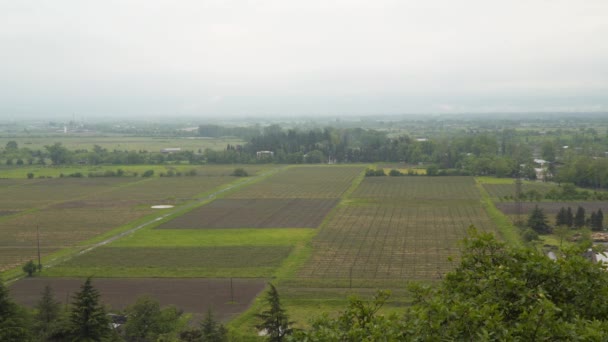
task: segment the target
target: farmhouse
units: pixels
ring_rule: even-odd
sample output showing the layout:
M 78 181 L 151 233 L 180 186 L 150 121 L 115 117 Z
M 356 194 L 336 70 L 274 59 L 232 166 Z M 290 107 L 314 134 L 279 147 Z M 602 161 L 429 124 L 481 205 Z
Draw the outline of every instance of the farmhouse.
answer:
M 257 159 L 259 159 L 263 158 L 268 157 L 272 158 L 274 156 L 274 152 L 272 151 L 257 151 L 256 154 Z

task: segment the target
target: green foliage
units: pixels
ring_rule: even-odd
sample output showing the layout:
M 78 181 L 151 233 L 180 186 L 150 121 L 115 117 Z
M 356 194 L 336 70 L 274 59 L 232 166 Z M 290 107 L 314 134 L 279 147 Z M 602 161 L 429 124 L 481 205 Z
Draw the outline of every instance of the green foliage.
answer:
M 226 328 L 220 323 L 216 321 L 210 309 L 206 315 L 200 326 L 202 341 L 215 342 L 224 342 L 228 341 L 228 332 Z
M 398 170 L 396 169 L 391 169 L 389 173 L 389 176 L 403 176 L 404 174 Z
M 36 306 L 35 326 L 35 330 L 39 339 L 42 340 L 47 340 L 60 339 L 65 336 L 67 330 L 65 318 L 61 310 L 61 303 L 55 299 L 51 287 L 46 285 L 39 301 Z
M 32 261 L 34 260 L 29 260 L 22 268 L 22 270 L 29 276 L 27 277 L 32 277 L 33 275 L 38 269 L 37 265 Z
M 146 170 L 146 171 L 142 173 L 142 177 L 152 177 L 154 174 L 154 170 Z
M 491 341 L 605 340 L 608 335 L 608 303 L 604 300 L 608 294 L 608 274 L 600 264 L 594 264 L 582 256 L 585 247 L 575 247 L 561 251 L 563 257 L 554 261 L 535 249 L 511 249 L 488 233 L 480 233 L 471 227 L 468 238 L 464 240 L 461 261 L 455 270 L 447 274 L 441 283 L 434 287 L 416 284 L 409 285 L 413 300 L 403 316 L 382 316 L 377 311 L 387 298 L 379 296 L 370 305 L 353 298 L 349 307 L 335 319 L 326 315 L 312 321 L 311 328 L 295 334 L 295 340 L 322 341 Z
M 551 232 L 551 229 L 548 224 L 547 219 L 542 209 L 537 206 L 536 205 L 530 214 L 528 220 L 527 225 L 537 233 L 540 234 L 547 234 Z
M 269 284 L 269 288 L 265 295 L 264 301 L 268 305 L 267 309 L 256 315 L 261 320 L 260 324 L 256 325 L 256 328 L 266 333 L 267 340 L 273 342 L 285 341 L 286 337 L 292 334 L 293 330 L 290 326 L 294 322 L 290 322 L 285 310 L 282 308 L 278 292 L 273 284 Z
M 231 175 L 237 177 L 248 177 L 249 175 L 247 171 L 243 168 L 235 168 Z
M 439 170 L 438 166 L 435 165 L 431 165 L 427 167 L 426 171 L 426 175 L 429 176 L 437 176 L 439 172 Z
M 455 271 L 449 274 L 437 289 L 419 287 L 413 288 L 415 301 L 405 318 L 408 336 L 425 340 L 518 340 L 569 340 L 576 336 L 575 332 L 584 331 L 586 336 L 597 335 L 606 336 L 608 326 L 604 320 L 608 311 L 608 304 L 601 299 L 608 290 L 608 276 L 600 265 L 592 264 L 580 255 L 581 249 L 565 251 L 565 257 L 554 262 L 537 251 L 529 249 L 515 250 L 509 249 L 489 234 L 472 231 L 470 238 L 466 239 L 461 262 Z
M 585 226 L 586 221 L 586 217 L 585 210 L 583 207 L 579 206 L 574 217 L 574 222 L 573 220 L 574 227 L 579 228 L 583 228 L 581 227 Z
M 92 285 L 90 276 L 81 287 L 80 291 L 74 295 L 70 315 L 70 322 L 69 326 L 71 339 L 81 341 L 97 341 L 109 336 L 111 332 L 109 323 L 109 319 L 104 308 L 99 301 L 100 294 Z
M 0 279 L 0 341 L 30 341 L 30 322 L 26 312 L 11 300 L 9 296 L 9 291 Z
M 29 172 L 28 174 L 27 172 L 27 178 L 29 179 L 33 179 L 34 177 L 34 173 Z
M 162 309 L 157 301 L 145 296 L 139 297 L 135 303 L 126 309 L 126 314 L 128 318 L 124 328 L 126 338 L 130 341 L 155 341 L 160 338 L 177 337 L 177 333 L 182 327 L 180 318 L 182 314 L 174 307 L 170 307 Z
M 387 176 L 386 175 L 383 169 L 376 169 L 367 168 L 365 172 L 365 177 L 366 177 L 385 176 Z
M 396 315 L 385 316 L 378 313 L 380 309 L 384 306 L 391 294 L 385 291 L 379 291 L 370 302 L 366 302 L 355 296 L 351 297 L 347 309 L 339 314 L 338 318 L 331 318 L 325 314 L 311 321 L 311 329 L 294 332 L 293 340 L 300 341 L 350 341 L 354 342 L 363 341 L 389 341 L 401 339 L 403 324 Z

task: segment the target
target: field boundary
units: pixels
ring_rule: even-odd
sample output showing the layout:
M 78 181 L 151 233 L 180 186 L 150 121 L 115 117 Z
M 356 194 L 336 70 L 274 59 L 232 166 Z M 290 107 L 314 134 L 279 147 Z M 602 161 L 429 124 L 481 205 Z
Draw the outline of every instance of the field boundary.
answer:
M 496 225 L 498 234 L 507 242 L 513 246 L 522 246 L 521 238 L 518 232 L 518 228 L 513 225 L 508 217 L 505 216 L 495 205 L 490 195 L 484 187 L 482 183 L 475 178 L 475 185 L 478 189 L 480 193 L 482 206 L 491 219 Z
M 49 268 L 66 261 L 76 256 L 82 255 L 102 246 L 104 246 L 125 236 L 130 235 L 139 230 L 162 222 L 174 216 L 182 215 L 186 212 L 203 205 L 213 200 L 219 195 L 267 177 L 275 173 L 285 169 L 285 167 L 280 168 L 273 168 L 256 176 L 248 177 L 244 179 L 240 179 L 218 187 L 214 190 L 206 192 L 197 196 L 205 196 L 205 197 L 197 199 L 192 202 L 161 215 L 153 213 L 133 222 L 127 224 L 116 228 L 104 234 L 79 243 L 75 246 L 66 248 L 46 256 L 43 259 L 45 268 Z M 6 283 L 12 283 L 26 276 L 20 269 L 15 268 L 1 273 Z

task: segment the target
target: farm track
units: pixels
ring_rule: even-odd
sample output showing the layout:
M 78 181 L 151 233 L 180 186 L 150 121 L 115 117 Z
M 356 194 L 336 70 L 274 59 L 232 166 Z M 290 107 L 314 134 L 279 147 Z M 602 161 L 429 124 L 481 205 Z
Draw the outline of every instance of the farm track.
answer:
M 65 256 L 59 257 L 45 262 L 45 268 L 52 267 L 76 257 L 92 251 L 98 248 L 109 244 L 119 239 L 132 234 L 139 230 L 154 224 L 170 216 L 185 212 L 204 204 L 222 194 L 229 192 L 253 182 L 261 180 L 273 174 L 286 170 L 287 166 L 272 169 L 255 176 L 248 177 L 245 179 L 241 180 L 236 183 L 223 188 L 211 193 L 188 204 L 181 206 L 170 211 L 153 219 L 149 220 L 134 227 L 111 236 L 101 241 L 85 247 L 78 251 Z M 7 280 L 8 283 L 16 281 L 24 277 L 24 275 L 20 275 Z

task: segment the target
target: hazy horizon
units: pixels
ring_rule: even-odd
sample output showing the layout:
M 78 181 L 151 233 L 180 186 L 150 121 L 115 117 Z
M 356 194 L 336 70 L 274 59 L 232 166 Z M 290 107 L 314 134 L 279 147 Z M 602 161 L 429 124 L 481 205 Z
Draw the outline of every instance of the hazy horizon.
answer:
M 540 0 L 503 2 L 485 1 L 345 1 L 177 1 L 117 1 L 90 2 L 70 0 L 49 2 L 0 0 L 0 117 L 112 116 L 117 117 L 167 116 L 193 117 L 326 116 L 531 112 L 608 112 L 608 20 L 608 1 Z

